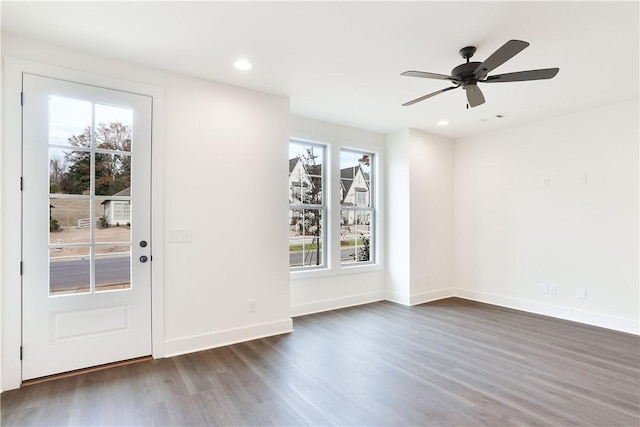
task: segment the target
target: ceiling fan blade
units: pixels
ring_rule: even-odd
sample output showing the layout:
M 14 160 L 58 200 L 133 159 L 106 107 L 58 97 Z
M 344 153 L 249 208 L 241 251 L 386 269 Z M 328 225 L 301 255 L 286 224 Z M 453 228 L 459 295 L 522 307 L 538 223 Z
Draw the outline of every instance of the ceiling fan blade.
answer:
M 545 69 L 532 70 L 517 72 L 489 76 L 484 82 L 514 82 L 536 80 L 550 79 L 554 77 L 559 72 L 559 68 L 551 68 Z
M 451 76 L 447 75 L 440 74 L 427 72 L 417 71 L 406 71 L 400 74 L 403 76 L 415 77 L 435 79 L 457 81 L 456 79 Z
M 497 50 L 476 68 L 474 72 L 474 78 L 480 79 L 486 76 L 489 72 L 498 67 L 513 57 L 527 47 L 529 43 L 524 41 L 516 40 L 510 40 Z
M 408 106 L 424 100 L 450 90 L 459 87 L 459 84 L 458 86 L 454 86 L 443 89 L 423 96 L 407 102 L 401 105 L 404 106 Z
M 468 103 L 470 107 L 475 107 L 484 103 L 485 103 L 485 99 L 481 91 L 477 85 L 467 85 L 465 89 L 467 96 Z

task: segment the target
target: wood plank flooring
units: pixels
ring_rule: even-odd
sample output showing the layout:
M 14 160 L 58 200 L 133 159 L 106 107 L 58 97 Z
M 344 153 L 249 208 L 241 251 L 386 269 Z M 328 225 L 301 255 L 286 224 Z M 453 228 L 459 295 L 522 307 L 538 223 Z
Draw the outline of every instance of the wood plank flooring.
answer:
M 414 307 L 383 302 L 295 318 L 294 333 L 181 356 L 129 365 L 34 385 L 1 394 L 2 426 L 57 425 L 163 426 L 167 425 L 342 426 L 640 426 L 640 337 L 454 298 Z

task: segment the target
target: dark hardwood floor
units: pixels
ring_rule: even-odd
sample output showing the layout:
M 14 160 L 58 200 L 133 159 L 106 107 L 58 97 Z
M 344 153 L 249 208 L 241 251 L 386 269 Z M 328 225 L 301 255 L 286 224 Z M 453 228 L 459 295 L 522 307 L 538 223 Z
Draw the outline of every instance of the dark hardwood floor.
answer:
M 640 422 L 640 337 L 458 299 L 448 299 L 411 308 L 384 302 L 295 318 L 294 333 L 171 358 L 148 361 L 29 386 L 1 394 L 2 426 L 21 425 L 146 425 L 244 425 L 385 426 L 389 425 L 480 426 L 576 426 L 638 426 Z

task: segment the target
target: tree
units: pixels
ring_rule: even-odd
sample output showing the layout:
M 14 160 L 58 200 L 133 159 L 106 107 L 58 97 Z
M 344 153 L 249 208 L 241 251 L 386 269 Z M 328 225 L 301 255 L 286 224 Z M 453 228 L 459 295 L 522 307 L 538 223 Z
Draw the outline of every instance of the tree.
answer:
M 100 122 L 95 130 L 95 147 L 99 149 L 112 150 L 114 153 L 95 153 L 95 195 L 112 195 L 129 187 L 131 174 L 131 128 L 119 122 L 112 122 L 107 124 Z M 50 163 L 50 179 L 52 191 L 70 194 L 82 194 L 90 189 L 91 181 L 91 151 L 85 150 L 73 150 L 65 153 L 64 158 L 65 172 L 61 174 L 59 159 L 52 159 Z M 92 128 L 88 125 L 81 134 L 69 136 L 68 141 L 71 146 L 85 148 L 90 148 L 92 141 Z

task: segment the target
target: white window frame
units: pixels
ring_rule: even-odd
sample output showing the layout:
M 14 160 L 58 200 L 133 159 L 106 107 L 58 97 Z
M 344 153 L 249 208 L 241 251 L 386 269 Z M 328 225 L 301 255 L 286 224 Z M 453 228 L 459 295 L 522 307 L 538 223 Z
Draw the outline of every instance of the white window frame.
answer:
M 338 138 L 327 135 L 327 138 L 317 139 L 316 135 L 304 131 L 295 133 L 289 140 L 319 145 L 325 147 L 325 166 L 323 198 L 327 208 L 324 221 L 325 233 L 325 267 L 312 269 L 290 269 L 290 277 L 294 280 L 356 274 L 381 270 L 383 266 L 384 254 L 383 255 L 384 241 L 383 227 L 384 221 L 384 213 L 381 208 L 384 197 L 382 183 L 384 179 L 382 166 L 384 159 L 383 148 L 376 143 L 343 144 Z M 340 247 L 341 183 L 340 176 L 340 154 L 342 149 L 357 152 L 373 154 L 372 171 L 373 190 L 370 194 L 374 214 L 374 225 L 372 229 L 371 256 L 371 261 L 341 265 Z
M 328 145 L 296 138 L 290 138 L 289 145 L 294 144 L 298 144 L 302 146 L 310 146 L 322 149 L 321 170 L 321 179 L 322 185 L 320 190 L 322 197 L 322 204 L 289 203 L 289 212 L 293 209 L 298 209 L 319 210 L 321 213 L 323 226 L 321 235 L 317 243 L 321 245 L 321 255 L 322 263 L 318 265 L 289 266 L 290 272 L 299 272 L 324 270 L 330 267 L 330 260 L 328 246 L 328 237 L 330 228 L 328 225 L 328 198 L 331 196 L 327 194 L 328 185 L 327 187 L 328 153 L 329 149 Z
M 369 206 L 358 206 L 357 199 L 358 192 L 355 190 L 353 206 L 344 206 L 340 205 L 340 211 L 338 217 L 342 221 L 342 211 L 349 211 L 353 212 L 354 217 L 358 217 L 358 212 L 368 212 L 370 220 L 370 247 L 369 260 L 365 261 L 343 262 L 340 258 L 340 264 L 341 268 L 350 268 L 357 266 L 376 264 L 376 253 L 378 228 L 377 225 L 376 193 L 377 179 L 377 154 L 369 150 L 347 148 L 341 146 L 340 152 L 364 154 L 369 155 L 371 159 L 370 165 L 369 190 Z M 338 173 L 341 173 L 341 167 L 338 165 Z M 354 250 L 357 258 L 357 246 Z M 353 180 L 355 185 L 356 178 L 354 174 Z

